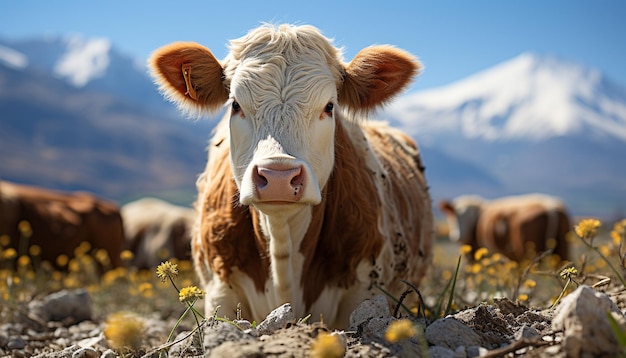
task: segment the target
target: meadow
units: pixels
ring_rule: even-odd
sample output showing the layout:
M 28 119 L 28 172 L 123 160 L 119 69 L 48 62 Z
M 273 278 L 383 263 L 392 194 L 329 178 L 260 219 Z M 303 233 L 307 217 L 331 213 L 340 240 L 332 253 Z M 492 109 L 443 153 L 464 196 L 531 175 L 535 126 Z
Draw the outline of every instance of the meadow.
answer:
M 41 248 L 34 246 L 20 249 L 21 253 L 9 247 L 10 239 L 6 236 L 0 236 L 0 324 L 19 322 L 28 314 L 28 302 L 63 289 L 85 288 L 90 293 L 94 320 L 106 323 L 105 335 L 111 346 L 122 356 L 135 356 L 134 352 L 144 352 L 151 347 L 141 347 L 137 338 L 143 331 L 131 317 L 150 316 L 169 323 L 172 331 L 168 337 L 162 337 L 164 343 L 171 340 L 175 330 L 191 329 L 200 324 L 203 292 L 195 286 L 199 284 L 190 261 L 164 260 L 164 264 L 151 270 L 139 270 L 130 266 L 112 268 L 106 252 L 92 249 L 86 242 L 77 247 L 71 259 L 63 255 L 57 258 L 56 267 L 39 259 Z M 413 314 L 431 321 L 450 313 L 503 297 L 528 307 L 548 309 L 581 284 L 612 292 L 622 292 L 626 286 L 623 279 L 626 272 L 626 219 L 613 223 L 603 223 L 594 219 L 584 219 L 575 224 L 569 236 L 571 261 L 564 263 L 552 254 L 533 252 L 533 247 L 528 247 L 529 257 L 521 262 L 513 262 L 498 254 L 481 249 L 469 257 L 469 247 L 447 241 L 445 226 L 439 225 L 432 267 L 418 290 L 423 300 L 423 307 L 412 308 Z M 26 240 L 32 233 L 29 223 L 22 222 L 19 227 L 22 239 Z M 412 324 L 400 329 L 400 337 L 417 334 Z M 132 252 L 124 251 L 121 258 L 128 263 L 132 258 Z M 320 336 L 318 346 L 327 347 L 321 340 L 329 338 Z

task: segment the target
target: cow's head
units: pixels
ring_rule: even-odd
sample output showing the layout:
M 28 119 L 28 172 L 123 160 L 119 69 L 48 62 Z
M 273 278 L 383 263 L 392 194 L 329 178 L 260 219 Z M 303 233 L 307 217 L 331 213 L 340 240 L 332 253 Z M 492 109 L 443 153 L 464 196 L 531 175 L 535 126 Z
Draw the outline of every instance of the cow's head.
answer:
M 419 69 L 418 61 L 407 53 L 389 46 L 377 46 L 364 49 L 347 65 L 342 61 L 340 51 L 314 27 L 282 25 L 277 27 L 266 25 L 251 31 L 244 37 L 231 41 L 230 52 L 222 62 L 218 61 L 207 48 L 195 43 L 175 43 L 156 50 L 149 62 L 153 74 L 163 93 L 183 110 L 191 113 L 217 110 L 225 103 L 229 105 L 231 162 L 235 180 L 240 192 L 240 203 L 246 205 L 254 205 L 262 211 L 293 203 L 315 205 L 321 201 L 321 191 L 332 173 L 334 161 L 334 139 L 335 119 L 340 107 L 351 113 L 366 112 L 384 103 L 404 88 Z
M 467 195 L 458 197 L 451 202 L 446 200 L 440 201 L 439 208 L 445 215 L 449 230 L 449 236 L 452 241 L 460 241 L 467 244 L 474 238 L 481 207 L 485 200 L 479 196 Z

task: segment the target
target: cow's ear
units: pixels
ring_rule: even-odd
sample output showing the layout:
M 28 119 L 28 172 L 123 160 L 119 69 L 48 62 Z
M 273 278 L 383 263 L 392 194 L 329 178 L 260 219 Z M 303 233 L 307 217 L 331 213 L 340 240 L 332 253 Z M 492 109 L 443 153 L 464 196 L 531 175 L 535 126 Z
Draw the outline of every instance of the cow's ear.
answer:
M 342 86 L 339 91 L 339 101 L 343 106 L 355 111 L 369 111 L 386 102 L 405 88 L 419 71 L 421 67 L 420 63 L 415 57 L 404 51 L 390 46 L 373 46 L 361 50 L 345 68 L 345 77 Z
M 200 113 L 206 111 L 215 111 L 221 108 L 228 98 L 228 90 L 223 81 L 223 72 L 221 64 L 207 48 L 196 43 L 188 42 L 176 42 L 158 49 L 153 53 L 148 61 L 148 65 L 155 82 L 165 97 L 176 104 L 182 111 Z
M 439 203 L 439 210 L 443 213 L 449 215 L 454 215 L 455 211 L 455 210 L 451 202 L 446 200 L 441 200 Z

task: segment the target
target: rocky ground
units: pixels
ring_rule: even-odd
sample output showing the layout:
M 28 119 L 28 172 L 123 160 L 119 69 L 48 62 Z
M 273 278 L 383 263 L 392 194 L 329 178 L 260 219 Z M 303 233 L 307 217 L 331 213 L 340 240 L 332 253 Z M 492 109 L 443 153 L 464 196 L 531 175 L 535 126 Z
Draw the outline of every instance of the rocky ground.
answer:
M 333 332 L 345 357 L 485 357 L 519 356 L 530 357 L 615 357 L 623 352 L 607 314 L 614 318 L 622 332 L 626 332 L 626 320 L 623 314 L 626 298 L 625 292 L 602 292 L 587 286 L 581 286 L 564 298 L 556 308 L 540 311 L 519 305 L 507 299 L 496 299 L 431 322 L 415 320 L 420 332 L 411 338 L 401 340 L 392 344 L 385 339 L 384 334 L 391 322 L 399 319 L 392 317 L 383 295 L 365 302 L 354 311 L 351 317 L 351 327 L 347 330 Z M 0 324 L 0 356 L 7 357 L 159 357 L 310 357 L 311 347 L 319 335 L 329 331 L 323 324 L 297 322 L 288 304 L 272 312 L 265 320 L 254 327 L 247 321 L 236 321 L 238 327 L 228 322 L 210 320 L 202 323 L 201 329 L 195 330 L 191 327 L 181 327 L 172 343 L 163 345 L 175 322 L 143 317 L 125 317 L 127 321 L 137 320 L 141 323 L 135 350 L 113 349 L 112 342 L 105 337 L 106 322 L 92 322 L 89 296 L 85 290 L 61 291 L 30 303 L 20 315 L 18 322 Z M 108 331 L 107 336 L 114 334 L 133 334 L 127 327 L 116 332 Z

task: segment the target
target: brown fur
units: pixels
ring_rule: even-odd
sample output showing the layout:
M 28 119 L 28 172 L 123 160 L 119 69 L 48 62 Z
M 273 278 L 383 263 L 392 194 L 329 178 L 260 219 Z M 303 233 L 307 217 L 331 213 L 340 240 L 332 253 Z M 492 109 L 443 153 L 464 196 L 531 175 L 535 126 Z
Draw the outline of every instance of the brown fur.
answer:
M 357 269 L 362 262 L 372 262 L 370 292 L 359 287 L 358 298 L 380 292 L 373 289 L 373 284 L 378 284 L 398 295 L 407 287 L 398 282 L 401 278 L 419 284 L 430 262 L 433 234 L 431 204 L 416 144 L 407 136 L 384 125 L 343 119 L 344 112 L 354 117 L 362 112 L 367 112 L 388 101 L 409 83 L 420 67 L 418 61 L 408 53 L 390 46 L 379 46 L 363 49 L 347 66 L 341 61 L 339 51 L 310 25 L 296 28 L 285 25 L 279 27 L 263 26 L 240 39 L 231 41 L 231 53 L 220 63 L 205 49 L 196 44 L 175 44 L 156 51 L 150 63 L 157 81 L 166 95 L 184 109 L 212 110 L 226 102 L 228 88 L 240 63 L 251 58 L 258 67 L 283 57 L 296 62 L 302 55 L 305 59 L 323 57 L 320 65 L 325 66 L 337 85 L 337 108 L 335 112 L 335 156 L 334 169 L 322 192 L 322 202 L 312 208 L 312 219 L 298 251 L 304 255 L 301 282 L 293 283 L 302 287 L 306 308 L 314 304 L 326 287 L 351 288 L 357 279 Z M 261 231 L 258 213 L 255 207 L 240 207 L 229 156 L 228 117 L 220 123 L 210 145 L 208 163 L 197 184 L 199 194 L 196 208 L 199 215 L 192 244 L 192 251 L 197 270 L 204 284 L 217 279 L 230 285 L 236 269 L 251 278 L 257 291 L 264 292 L 270 273 L 269 243 Z M 348 298 L 342 298 L 342 310 L 350 313 L 355 303 Z M 187 80 L 182 72 L 183 65 L 193 68 Z M 389 283 L 382 279 L 389 270 L 393 272 Z M 311 96 L 302 96 L 302 101 L 309 101 Z M 189 81 L 196 93 L 190 92 Z M 193 77 L 202 73 L 202 78 Z
M 487 205 L 481 211 L 477 225 L 476 234 L 477 246 L 489 248 L 494 252 L 500 252 L 510 259 L 516 261 L 520 261 L 524 259 L 530 259 L 548 249 L 547 244 L 548 236 L 548 212 L 540 205 L 536 203 L 529 205 L 505 208 Z M 556 237 L 551 238 L 556 240 L 556 246 L 553 251 L 563 259 L 568 259 L 568 245 L 566 236 L 570 229 L 570 222 L 567 214 L 563 208 L 557 211 L 558 227 Z M 497 230 L 497 225 L 503 227 L 505 231 Z M 532 243 L 532 251 L 528 250 L 528 243 Z
M 482 203 L 474 229 L 471 237 L 460 239 L 472 247 L 471 257 L 480 247 L 485 247 L 491 252 L 498 252 L 512 260 L 517 261 L 533 258 L 537 255 L 549 249 L 547 240 L 552 239 L 556 240 L 553 253 L 566 260 L 569 253 L 567 235 L 570 230 L 570 218 L 564 205 L 552 205 L 553 209 L 547 209 L 543 201 L 530 200 L 531 196 L 525 197 L 520 195 L 521 201 L 515 197 L 507 197 Z M 441 211 L 448 215 L 454 215 L 454 207 L 450 202 L 442 201 L 439 205 Z M 550 220 L 556 219 L 556 224 L 554 228 L 554 235 L 550 235 Z
M 149 67 L 153 70 L 153 75 L 162 92 L 166 94 L 183 109 L 187 111 L 191 108 L 204 107 L 211 111 L 218 110 L 228 98 L 228 90 L 220 81 L 208 80 L 223 77 L 221 64 L 208 49 L 201 45 L 191 42 L 177 42 L 161 48 L 154 52 L 150 59 Z M 183 71 L 183 67 L 188 68 L 194 96 L 189 96 L 190 90 L 187 85 Z
M 20 255 L 27 253 L 28 246 L 37 245 L 41 247 L 41 255 L 40 259 L 55 264 L 58 256 L 62 254 L 66 255 L 71 259 L 74 255 L 74 249 L 83 241 L 90 243 L 93 249 L 103 249 L 108 252 L 112 267 L 119 266 L 121 262 L 120 254 L 124 244 L 124 236 L 121 217 L 118 206 L 113 203 L 99 199 L 87 193 L 64 193 L 37 187 L 16 184 L 3 181 L 0 184 L 0 235 L 8 235 L 10 239 L 10 247 L 16 249 Z M 18 223 L 23 220 L 27 221 L 32 229 L 32 236 L 28 239 L 23 238 L 18 229 Z
M 269 275 L 269 259 L 267 253 L 267 243 L 260 232 L 258 225 L 258 217 L 247 207 L 237 205 L 237 188 L 233 179 L 230 167 L 228 138 L 213 138 L 213 148 L 205 172 L 198 182 L 199 199 L 196 204 L 196 210 L 200 213 L 201 221 L 200 225 L 201 235 L 193 238 L 192 250 L 196 262 L 208 262 L 211 271 L 218 275 L 222 281 L 228 282 L 233 267 L 237 267 L 252 278 L 258 291 L 263 291 L 265 283 Z M 208 275 L 201 275 L 203 279 L 207 280 Z M 210 180 L 206 179 L 210 174 Z
M 434 234 L 433 218 L 431 209 L 432 205 L 421 159 L 416 143 L 403 132 L 385 125 L 370 125 L 365 127 L 369 142 L 378 158 L 384 167 L 386 173 L 377 173 L 384 176 L 386 205 L 382 209 L 390 220 L 389 231 L 386 235 L 392 240 L 394 254 L 395 286 L 386 288 L 395 292 L 400 292 L 407 287 L 399 280 L 404 279 L 418 286 L 431 263 L 432 241 Z
M 339 93 L 339 101 L 345 106 L 362 111 L 368 111 L 380 105 L 385 103 L 406 86 L 417 73 L 420 67 L 416 59 L 405 52 L 389 46 L 373 46 L 360 51 L 345 69 L 345 77 Z

